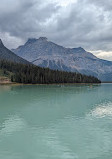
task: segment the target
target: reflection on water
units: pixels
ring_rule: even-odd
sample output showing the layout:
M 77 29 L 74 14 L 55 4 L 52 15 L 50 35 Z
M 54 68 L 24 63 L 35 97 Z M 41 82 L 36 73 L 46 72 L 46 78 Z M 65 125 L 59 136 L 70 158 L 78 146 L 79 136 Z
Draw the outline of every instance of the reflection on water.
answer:
M 15 132 L 19 131 L 23 129 L 25 125 L 21 118 L 20 118 L 17 116 L 9 116 L 8 119 L 5 120 L 3 124 L 2 122 L 2 127 L 0 133 L 0 134 L 4 136 L 6 133 L 6 135 L 10 135 Z
M 110 102 L 108 103 L 103 103 L 99 105 L 91 112 L 92 116 L 99 118 L 108 117 L 112 117 L 112 103 Z
M 5 159 L 46 159 L 88 159 L 92 158 L 97 159 L 112 159 L 112 125 L 111 127 L 112 119 L 112 84 L 104 84 L 102 85 L 91 86 L 87 85 L 67 85 L 63 86 L 59 85 L 41 86 L 14 86 L 0 93 L 0 158 Z

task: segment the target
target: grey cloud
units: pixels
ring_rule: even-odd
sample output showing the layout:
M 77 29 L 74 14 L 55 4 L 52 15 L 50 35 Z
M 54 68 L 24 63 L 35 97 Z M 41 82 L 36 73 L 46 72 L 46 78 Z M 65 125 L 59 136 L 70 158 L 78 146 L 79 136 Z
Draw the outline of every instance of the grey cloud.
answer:
M 101 8 L 107 11 L 108 11 L 112 10 L 112 1 L 110 0 L 85 0 L 85 4 L 86 3 L 94 4 L 96 6 L 103 7 Z
M 103 49 L 106 51 L 110 50 L 112 49 L 111 45 L 112 41 L 112 36 L 111 32 L 112 24 L 112 20 L 109 18 L 112 17 L 111 11 L 107 11 L 109 12 L 103 10 L 101 6 L 100 8 L 99 5 L 96 5 L 92 3 L 88 2 L 88 4 L 86 0 L 84 1 L 78 1 L 78 3 L 72 7 L 71 12 L 71 13 L 68 19 L 61 19 L 59 23 L 59 24 L 63 23 L 63 27 L 64 26 L 68 29 L 71 25 L 71 32 L 72 36 L 68 40 L 68 44 L 72 46 L 76 44 L 76 45 L 80 45 L 86 48 L 87 49 L 99 50 Z M 68 30 L 65 34 L 69 34 Z M 69 37 L 69 35 L 65 35 L 65 37 Z
M 28 2 L 24 0 L 24 4 L 22 1 L 19 6 L 19 3 L 17 9 L 13 8 L 12 9 L 11 11 L 9 8 L 10 12 L 7 11 L 5 15 L 5 12 L 3 16 L 1 13 L 0 20 L 0 31 L 3 32 L 9 32 L 10 34 L 10 35 L 19 37 L 23 38 L 29 36 L 33 36 L 33 35 L 35 32 L 37 36 L 37 33 L 42 31 L 42 27 L 41 23 L 45 22 L 52 17 L 53 13 L 56 12 L 58 7 L 57 7 L 52 4 L 46 5 L 43 7 L 41 7 L 41 5 L 40 1 L 35 1 L 29 0 L 29 2 Z
M 46 1 L 38 0 L 9 0 L 13 7 L 6 7 L 6 5 L 1 2 L 2 10 L 0 6 L 0 32 L 2 33 L 2 37 L 8 35 L 7 38 L 14 40 L 15 38 L 15 45 L 9 40 L 4 40 L 6 44 L 9 48 L 16 47 L 20 42 L 20 44 L 24 41 L 29 37 L 33 37 L 37 38 L 40 36 L 47 36 L 51 40 L 61 45 L 68 47 L 76 47 L 81 46 L 88 50 L 94 50 L 112 51 L 112 35 L 111 31 L 112 27 L 112 13 L 111 9 L 112 7 L 111 0 L 79 0 L 71 5 L 64 7 L 57 4 L 55 0 L 49 1 L 51 0 L 44 0 Z M 6 0 L 3 1 L 6 2 Z

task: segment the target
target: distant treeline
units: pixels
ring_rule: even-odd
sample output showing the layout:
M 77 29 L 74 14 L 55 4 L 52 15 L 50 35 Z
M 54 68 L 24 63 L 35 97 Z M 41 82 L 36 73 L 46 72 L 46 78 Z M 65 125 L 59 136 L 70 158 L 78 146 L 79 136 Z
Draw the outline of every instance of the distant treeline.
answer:
M 1 61 L 0 62 L 0 69 L 3 69 L 5 74 L 5 70 L 6 71 L 12 72 L 11 73 L 10 77 L 12 82 L 22 83 L 27 84 L 45 84 L 62 83 L 100 83 L 101 81 L 94 77 L 90 76 L 83 75 L 78 73 L 74 73 L 61 71 L 55 70 L 51 70 L 48 68 L 43 68 L 33 65 L 28 64 L 23 64 L 10 62 L 3 60 Z

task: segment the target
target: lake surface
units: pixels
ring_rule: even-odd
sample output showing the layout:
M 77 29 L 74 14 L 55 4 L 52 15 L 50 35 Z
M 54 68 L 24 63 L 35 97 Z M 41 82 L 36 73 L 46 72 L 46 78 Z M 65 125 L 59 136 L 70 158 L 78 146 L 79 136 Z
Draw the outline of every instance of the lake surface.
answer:
M 104 84 L 100 85 L 95 85 L 91 86 L 87 85 L 67 85 L 63 86 L 59 85 L 39 86 L 35 85 L 15 86 L 0 86 L 0 159 L 112 159 L 112 84 Z

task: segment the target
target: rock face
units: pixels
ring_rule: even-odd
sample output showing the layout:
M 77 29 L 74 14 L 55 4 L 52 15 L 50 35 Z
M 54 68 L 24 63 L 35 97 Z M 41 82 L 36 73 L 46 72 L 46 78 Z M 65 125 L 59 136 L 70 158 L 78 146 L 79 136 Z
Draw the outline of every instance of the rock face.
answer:
M 3 46 L 2 40 L 0 38 L 0 46 Z
M 19 46 L 18 48 L 14 50 L 14 48 L 12 51 L 19 56 L 25 59 L 38 66 L 44 67 L 48 67 L 51 69 L 55 69 L 62 70 L 66 71 L 79 72 L 83 74 L 95 76 L 96 77 L 103 81 L 112 81 L 112 62 L 104 60 L 102 60 L 98 58 L 92 54 L 86 51 L 82 48 L 81 47 L 77 48 L 66 48 L 58 45 L 52 42 L 48 41 L 46 37 L 41 37 L 38 39 L 28 39 L 28 40 L 23 46 Z
M 1 39 L 0 40 L 0 60 L 6 60 L 19 63 L 28 64 L 29 62 L 22 58 L 18 56 L 14 53 L 8 49 L 4 46 Z

